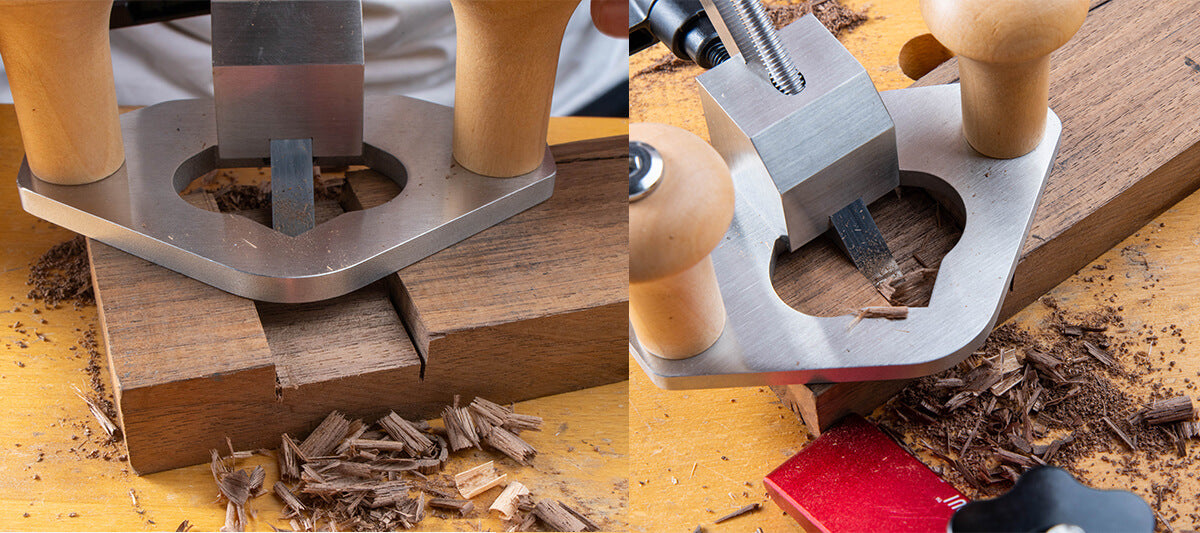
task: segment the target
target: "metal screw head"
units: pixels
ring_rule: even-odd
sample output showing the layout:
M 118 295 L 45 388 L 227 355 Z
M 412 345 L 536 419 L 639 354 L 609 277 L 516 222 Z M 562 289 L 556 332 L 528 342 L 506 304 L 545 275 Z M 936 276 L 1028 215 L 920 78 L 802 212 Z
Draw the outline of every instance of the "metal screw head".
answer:
M 646 143 L 638 141 L 631 141 L 629 145 L 629 198 L 631 202 L 636 201 L 649 194 L 659 183 L 663 175 L 664 163 L 662 157 L 654 147 Z

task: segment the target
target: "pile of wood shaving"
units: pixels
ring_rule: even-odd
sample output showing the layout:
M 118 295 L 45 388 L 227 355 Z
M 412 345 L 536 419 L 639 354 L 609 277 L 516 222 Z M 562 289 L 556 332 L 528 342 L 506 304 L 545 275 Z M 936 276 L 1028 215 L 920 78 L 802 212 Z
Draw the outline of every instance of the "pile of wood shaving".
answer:
M 277 457 L 281 480 L 268 489 L 258 471 L 233 470 L 230 461 L 251 456 L 251 452 L 234 452 L 224 458 L 213 450 L 212 470 L 228 512 L 224 531 L 242 531 L 246 523 L 246 501 L 272 491 L 285 505 L 284 516 L 296 531 L 337 530 L 393 530 L 414 528 L 431 509 L 466 517 L 478 508 L 470 499 L 494 487 L 508 485 L 488 509 L 498 511 L 511 531 L 527 531 L 542 524 L 554 531 L 595 531 L 599 528 L 580 513 L 553 499 L 535 500 L 527 488 L 497 471 L 492 461 L 460 473 L 454 478 L 440 473 L 451 452 L 471 448 L 493 448 L 524 464 L 530 464 L 537 451 L 519 436 L 520 431 L 541 429 L 542 418 L 516 413 L 513 409 L 477 397 L 464 408 L 457 400 L 444 410 L 444 428 L 435 428 L 427 422 L 408 421 L 393 412 L 371 424 L 349 419 L 337 411 L 332 412 L 301 443 L 284 433 Z
M 94 299 L 85 239 L 80 235 L 72 239 L 52 247 L 30 266 L 27 284 L 32 287 L 28 294 L 28 298 L 42 301 L 47 305 L 53 306 L 62 302 L 73 301 L 76 306 L 90 305 L 94 303 Z
M 1062 467 L 1086 481 L 1089 473 L 1080 467 L 1081 460 L 1105 452 L 1116 452 L 1127 474 L 1144 477 L 1134 465 L 1141 459 L 1173 461 L 1183 468 L 1194 462 L 1187 454 L 1185 439 L 1197 436 L 1196 413 L 1191 398 L 1145 378 L 1150 372 L 1147 353 L 1130 349 L 1136 343 L 1119 335 L 1128 333 L 1118 308 L 1104 307 L 1089 313 L 1073 314 L 1062 311 L 1051 297 L 1042 300 L 1052 311 L 1046 327 L 1031 331 L 1009 324 L 996 329 L 981 350 L 953 370 L 915 382 L 885 406 L 878 422 L 959 489 L 973 498 L 993 497 L 1005 492 L 1022 472 L 1044 463 Z M 1148 390 L 1147 397 L 1137 398 L 1125 390 Z
M 879 286 L 880 293 L 894 306 L 919 307 L 925 307 L 929 305 L 938 270 L 934 268 L 926 268 L 922 267 L 894 278 Z M 916 255 L 917 260 L 922 261 Z
M 860 25 L 869 19 L 866 10 L 857 11 L 844 5 L 838 0 L 788 0 L 787 2 L 767 6 L 769 16 L 777 29 L 782 28 L 800 17 L 812 13 L 832 33 L 837 36 Z

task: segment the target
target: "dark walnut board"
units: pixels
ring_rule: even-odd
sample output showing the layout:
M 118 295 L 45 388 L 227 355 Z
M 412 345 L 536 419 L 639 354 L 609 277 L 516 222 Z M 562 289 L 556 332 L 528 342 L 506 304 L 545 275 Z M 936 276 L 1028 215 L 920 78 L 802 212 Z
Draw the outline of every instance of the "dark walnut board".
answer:
M 255 302 L 227 293 L 89 239 L 92 274 L 120 418 L 133 468 L 142 474 L 207 461 L 210 448 L 224 449 L 227 435 L 237 449 L 275 448 L 282 433 L 305 435 L 332 409 L 371 421 L 391 410 L 411 419 L 437 418 L 456 393 L 507 403 L 627 380 L 627 138 L 615 137 L 553 146 L 558 168 L 553 198 L 359 291 L 329 301 L 296 305 Z M 368 170 L 349 174 L 346 199 L 317 205 L 318 219 L 387 200 L 392 183 Z M 193 194 L 188 201 L 212 209 L 211 198 Z
M 1200 186 L 1200 35 L 1200 27 L 1193 22 L 1200 3 L 1145 0 L 1095 0 L 1079 34 L 1053 54 L 1049 103 L 1064 125 L 1059 151 L 999 319 L 1007 319 Z M 775 278 L 777 290 L 788 303 L 805 311 L 838 314 L 862 305 L 880 305 L 885 303 L 829 244 L 819 241 L 780 260 Z M 907 380 L 878 382 L 780 386 L 774 388 L 815 434 L 849 412 L 868 414 L 904 387 Z M 901 214 L 879 223 L 903 266 L 912 250 L 939 257 L 945 250 L 938 249 L 954 229 L 937 226 L 932 218 Z M 959 76 L 953 59 L 913 84 L 923 86 L 956 82 Z M 872 211 L 903 212 L 902 201 L 889 195 L 872 206 Z

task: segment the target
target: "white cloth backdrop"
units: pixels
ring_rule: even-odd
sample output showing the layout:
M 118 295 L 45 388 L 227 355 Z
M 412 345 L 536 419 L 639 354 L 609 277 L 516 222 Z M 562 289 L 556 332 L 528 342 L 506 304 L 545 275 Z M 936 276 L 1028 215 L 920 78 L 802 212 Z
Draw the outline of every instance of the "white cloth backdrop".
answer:
M 446 105 L 453 105 L 455 39 L 453 17 L 448 0 L 363 0 L 365 68 L 365 90 L 367 94 L 402 94 Z M 205 16 L 115 30 L 110 33 L 118 100 L 121 105 L 146 105 L 171 100 L 212 96 L 211 43 L 210 18 Z M 570 115 L 628 77 L 627 41 L 604 36 L 591 23 L 588 0 L 583 0 L 568 25 L 560 56 L 552 109 L 553 115 Z M 0 77 L 0 102 L 11 103 L 12 98 L 6 77 Z

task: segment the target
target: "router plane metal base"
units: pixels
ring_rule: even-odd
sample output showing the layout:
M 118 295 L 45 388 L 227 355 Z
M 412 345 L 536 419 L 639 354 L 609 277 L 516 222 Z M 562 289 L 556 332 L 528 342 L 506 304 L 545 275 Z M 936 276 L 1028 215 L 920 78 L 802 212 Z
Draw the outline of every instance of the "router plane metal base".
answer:
M 922 187 L 965 222 L 961 239 L 941 262 L 929 307 L 910 309 L 906 320 L 866 319 L 849 329 L 853 316 L 814 317 L 793 309 L 780 299 L 770 279 L 776 257 L 786 250 L 787 227 L 782 217 L 767 218 L 762 207 L 780 202 L 772 187 L 757 186 L 735 173 L 736 208 L 732 225 L 712 256 L 727 315 L 725 330 L 713 346 L 696 356 L 678 361 L 659 357 L 642 347 L 631 327 L 630 342 L 634 358 L 655 384 L 665 389 L 684 389 L 902 379 L 929 375 L 959 363 L 984 342 L 996 321 L 1053 162 L 1062 128 L 1060 119 L 1049 110 L 1043 140 L 1034 151 L 1017 159 L 999 160 L 981 156 L 963 139 L 959 85 L 946 85 L 884 92 L 880 94 L 895 124 L 901 184 Z
M 399 195 L 383 205 L 361 211 L 350 211 L 293 238 L 238 215 L 205 211 L 187 203 L 178 195 L 192 180 L 218 167 L 264 166 L 261 159 L 218 161 L 213 102 L 209 100 L 184 100 L 163 103 L 124 114 L 121 119 L 127 161 L 116 173 L 95 183 L 73 186 L 54 185 L 36 178 L 24 161 L 17 177 L 22 206 L 28 213 L 231 293 L 258 300 L 295 303 L 323 300 L 356 290 L 548 199 L 554 189 L 555 163 L 548 148 L 538 169 L 513 178 L 493 178 L 471 173 L 454 162 L 451 150 L 453 108 L 401 96 L 383 96 L 366 99 L 362 158 L 317 158 L 320 165 L 362 164 L 387 175 L 402 188 Z

